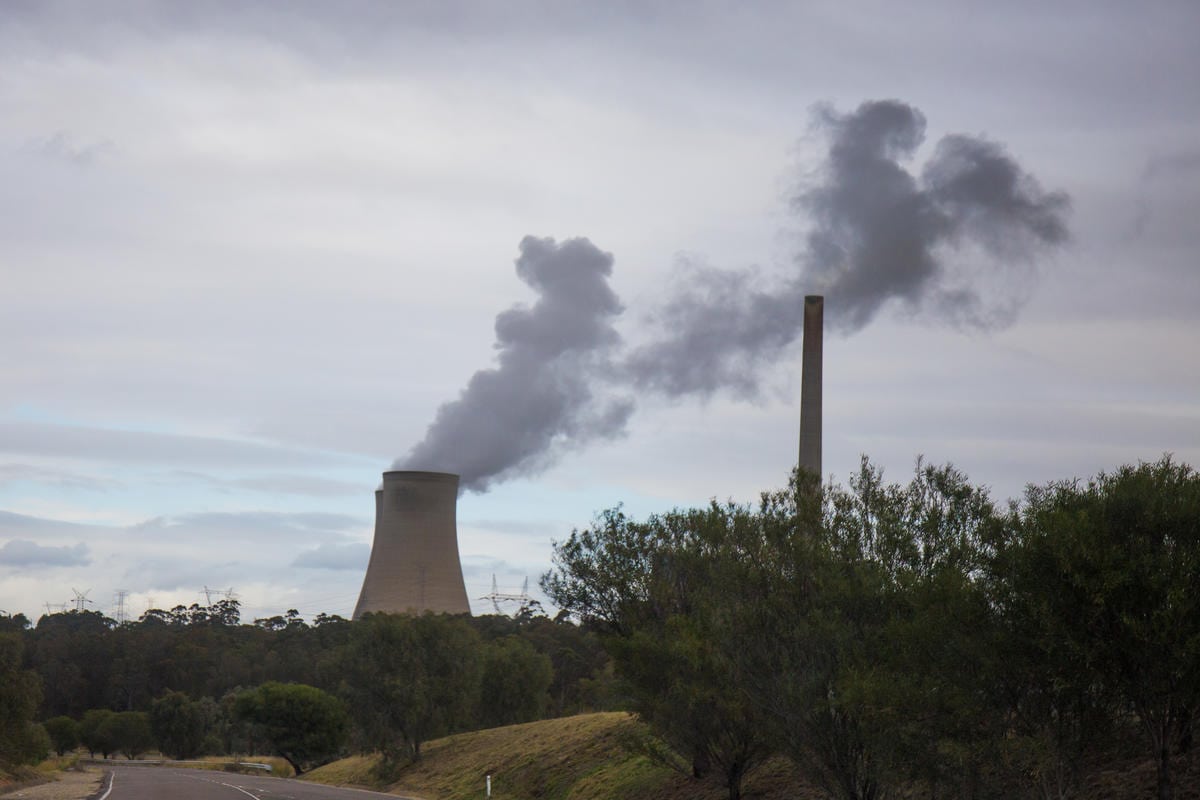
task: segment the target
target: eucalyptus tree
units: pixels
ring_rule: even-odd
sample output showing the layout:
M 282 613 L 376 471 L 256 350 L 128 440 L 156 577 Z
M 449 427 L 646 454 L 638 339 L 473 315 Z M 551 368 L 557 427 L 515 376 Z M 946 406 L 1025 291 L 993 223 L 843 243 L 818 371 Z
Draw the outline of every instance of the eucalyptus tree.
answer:
M 1012 583 L 1012 613 L 1020 619 L 1046 682 L 1062 688 L 1094 714 L 1114 701 L 1138 718 L 1157 769 L 1157 796 L 1162 800 L 1176 796 L 1171 760 L 1190 742 L 1200 704 L 1200 564 L 1200 474 L 1167 456 L 1157 462 L 1127 465 L 1088 481 L 1062 481 L 1029 489 L 1023 504 L 1013 510 L 1013 532 L 1005 553 L 1006 579 Z

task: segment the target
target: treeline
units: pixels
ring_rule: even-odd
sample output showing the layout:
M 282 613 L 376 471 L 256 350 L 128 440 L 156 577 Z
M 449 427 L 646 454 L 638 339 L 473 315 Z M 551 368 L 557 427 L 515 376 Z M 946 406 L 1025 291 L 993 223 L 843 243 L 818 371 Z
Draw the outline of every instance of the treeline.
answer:
M 919 464 L 910 483 L 892 484 L 866 460 L 849 486 L 821 485 L 814 475 L 798 474 L 787 490 L 763 495 L 758 505 L 720 504 L 632 520 L 617 507 L 555 546 L 554 568 L 541 582 L 553 602 L 600 630 L 638 713 L 657 736 L 642 743 L 647 754 L 696 776 L 717 773 L 737 799 L 743 779 L 771 756 L 791 758 L 803 778 L 837 799 L 872 800 L 895 796 L 952 798 L 1071 797 L 1105 760 L 1140 752 L 1156 764 L 1158 798 L 1173 798 L 1200 708 L 1200 476 L 1166 457 L 1157 463 L 1127 466 L 1088 482 L 1066 481 L 1029 488 L 1022 501 L 999 507 L 955 469 Z
M 392 763 L 419 756 L 421 742 L 447 733 L 528 721 L 614 705 L 610 660 L 595 634 L 565 618 L 548 619 L 535 603 L 512 617 L 368 615 L 357 622 L 321 613 L 310 626 L 295 611 L 242 625 L 237 601 L 224 600 L 212 605 L 147 611 L 138 621 L 119 624 L 97 612 L 75 611 L 42 616 L 34 627 L 23 617 L 0 617 L 0 767 L 39 760 L 50 749 L 71 749 L 78 743 L 103 756 L 118 753 L 133 757 L 154 748 L 179 758 L 273 750 L 292 760 L 270 731 L 288 713 L 325 715 L 323 724 L 298 726 L 315 735 L 335 729 L 319 748 L 307 743 L 293 766 L 297 769 L 347 750 L 381 750 Z M 326 697 L 342 711 L 325 714 Z
M 882 800 L 887 797 L 991 798 L 1076 796 L 1103 765 L 1139 752 L 1156 765 L 1158 798 L 1166 800 L 1195 775 L 1190 754 L 1200 702 L 1200 475 L 1166 458 L 1078 481 L 1030 487 L 1021 501 L 999 506 L 954 468 L 919 465 L 909 483 L 888 483 L 866 459 L 848 486 L 824 485 L 807 473 L 752 505 L 720 503 L 633 520 L 616 507 L 554 547 L 554 566 L 541 585 L 562 612 L 552 620 L 530 607 L 516 618 L 370 615 L 357 622 L 320 614 L 310 626 L 294 612 L 242 625 L 236 601 L 153 612 L 123 625 L 92 611 L 47 615 L 33 627 L 22 617 L 0 617 L 0 768 L 79 742 L 98 752 L 134 755 L 153 746 L 176 757 L 273 750 L 301 769 L 348 751 L 381 751 L 384 769 L 420 757 L 422 743 L 442 734 L 597 709 L 634 709 L 652 734 L 630 744 L 658 761 L 700 778 L 720 777 L 736 799 L 746 777 L 770 758 L 788 757 L 805 783 L 844 800 Z

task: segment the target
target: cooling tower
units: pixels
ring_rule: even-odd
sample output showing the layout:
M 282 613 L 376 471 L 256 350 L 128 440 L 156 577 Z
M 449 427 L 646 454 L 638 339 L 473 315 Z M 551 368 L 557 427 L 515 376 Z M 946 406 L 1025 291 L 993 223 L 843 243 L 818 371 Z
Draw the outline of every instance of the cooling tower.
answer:
M 822 360 L 823 338 L 823 296 L 807 295 L 804 302 L 800 428 L 799 449 L 799 467 L 810 471 L 820 476 L 822 471 Z
M 383 486 L 376 493 L 376 517 L 374 539 L 369 563 L 353 618 L 357 619 L 367 612 L 418 613 L 429 611 L 443 613 L 470 613 L 458 551 L 456 521 L 456 506 L 459 476 L 447 473 L 416 471 L 389 471 L 383 473 Z

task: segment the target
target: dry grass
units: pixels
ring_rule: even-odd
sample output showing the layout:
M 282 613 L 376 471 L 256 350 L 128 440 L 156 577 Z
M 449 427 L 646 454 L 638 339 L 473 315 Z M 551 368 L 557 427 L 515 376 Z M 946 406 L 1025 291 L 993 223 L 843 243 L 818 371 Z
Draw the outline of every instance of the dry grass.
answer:
M 231 756 L 205 756 L 198 760 L 201 763 L 176 764 L 179 766 L 263 775 L 268 774 L 274 777 L 292 777 L 295 773 L 291 765 L 283 757 L 258 755 L 235 755 Z M 239 762 L 243 762 L 270 765 L 271 769 L 269 773 L 265 771 L 252 768 L 237 767 Z
M 496 799 L 535 797 L 550 800 L 592 796 L 573 792 L 577 786 L 586 786 L 591 775 L 604 770 L 612 781 L 621 782 L 666 770 L 624 751 L 619 744 L 620 733 L 636 723 L 625 713 L 598 713 L 505 727 L 456 735 L 428 743 L 423 747 L 422 760 L 399 769 L 396 782 L 382 785 L 373 773 L 379 762 L 378 756 L 353 757 L 319 768 L 305 777 L 316 782 L 370 787 L 437 800 L 482 797 L 487 774 L 492 776 L 492 796 Z
M 625 713 L 597 713 L 462 734 L 426 744 L 422 761 L 399 769 L 394 782 L 381 782 L 374 772 L 379 756 L 356 756 L 319 768 L 303 777 L 321 783 L 369 788 L 431 800 L 473 800 L 484 797 L 485 775 L 492 774 L 494 800 L 622 800 L 633 797 L 643 800 L 724 800 L 726 793 L 717 775 L 700 782 L 630 751 L 626 744 L 641 724 Z M 1155 771 L 1153 762 L 1133 750 L 1129 756 L 1092 765 L 1077 795 L 1085 800 L 1119 800 L 1154 796 Z M 756 771 L 743 783 L 746 800 L 814 800 L 827 796 L 804 781 L 790 761 L 776 757 Z M 1200 758 L 1181 757 L 1174 765 L 1178 800 L 1200 800 Z M 903 789 L 897 796 L 910 796 Z
M 393 782 L 381 782 L 374 771 L 379 763 L 379 756 L 356 756 L 316 769 L 303 777 L 314 782 L 368 788 L 432 800 L 473 800 L 484 796 L 485 778 L 491 774 L 493 800 L 618 800 L 634 796 L 646 800 L 722 800 L 726 792 L 717 780 L 697 781 L 629 750 L 625 744 L 640 724 L 628 714 L 612 712 L 589 714 L 461 734 L 430 742 L 424 747 L 422 761 L 400 768 Z M 745 782 L 746 796 L 765 800 L 816 797 L 806 792 L 797 793 L 798 779 L 788 763 L 780 759 L 768 765 Z

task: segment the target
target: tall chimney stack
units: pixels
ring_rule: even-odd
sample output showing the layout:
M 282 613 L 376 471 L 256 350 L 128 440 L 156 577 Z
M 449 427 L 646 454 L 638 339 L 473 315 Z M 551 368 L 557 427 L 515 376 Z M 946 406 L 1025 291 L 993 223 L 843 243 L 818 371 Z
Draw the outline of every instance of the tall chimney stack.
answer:
M 456 510 L 459 476 L 454 474 L 418 471 L 388 471 L 383 474 L 383 486 L 376 494 L 376 517 L 374 539 L 369 563 L 353 618 L 357 619 L 369 612 L 408 613 L 418 614 L 428 611 L 443 613 L 471 613 L 462 573 L 457 541 Z
M 822 473 L 822 360 L 823 338 L 823 295 L 809 295 L 805 297 L 804 306 L 800 427 L 799 448 L 799 468 L 815 473 L 819 477 Z

